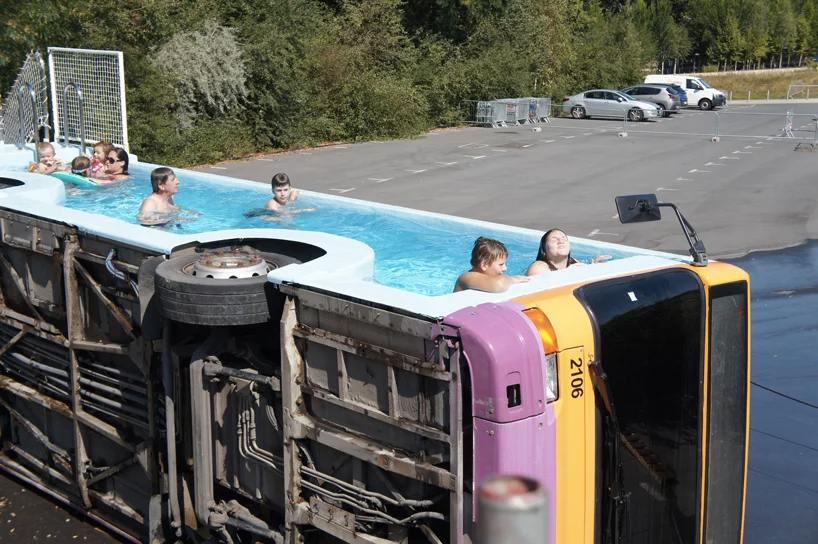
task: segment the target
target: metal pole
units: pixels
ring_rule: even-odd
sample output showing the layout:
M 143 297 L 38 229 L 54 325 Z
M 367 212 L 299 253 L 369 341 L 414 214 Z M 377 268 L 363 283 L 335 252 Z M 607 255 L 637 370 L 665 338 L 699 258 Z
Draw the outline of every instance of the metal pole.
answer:
M 767 97 L 768 102 L 770 98 L 770 91 L 768 88 Z
M 171 336 L 171 321 L 166 319 L 164 325 L 162 344 L 163 385 L 165 394 L 165 413 L 168 474 L 169 499 L 171 515 L 171 527 L 175 536 L 179 538 L 182 534 L 182 521 L 178 488 L 176 460 L 176 441 L 174 392 L 174 375 L 172 355 Z
M 34 162 L 38 162 L 37 146 L 40 142 L 39 135 L 39 113 L 36 101 L 36 94 L 33 86 L 29 83 L 24 83 L 17 89 L 18 107 L 18 114 L 20 129 L 20 136 L 21 140 L 18 149 L 25 149 L 26 139 L 24 126 L 23 109 L 23 104 L 21 90 L 24 94 L 27 88 L 32 106 L 34 133 Z
M 505 476 L 499 475 L 489 477 L 481 483 L 478 493 L 477 544 L 552 544 L 549 529 L 548 501 L 545 490 L 534 479 L 518 476 Z
M 78 85 L 74 81 L 67 83 L 63 90 L 63 114 L 64 128 L 63 132 L 64 136 L 64 146 L 67 147 L 69 138 L 68 108 L 67 104 L 68 90 L 73 87 L 78 97 L 79 109 L 80 138 L 81 152 L 84 156 L 85 152 L 85 133 L 84 110 L 83 95 Z
M 810 96 L 809 97 L 810 93 L 810 88 L 807 88 L 807 100 L 809 100 Z
M 715 112 L 715 132 L 714 136 L 713 141 L 719 141 L 720 137 L 720 116 L 719 112 Z
M 751 91 L 752 90 L 748 91 L 748 103 L 751 99 Z

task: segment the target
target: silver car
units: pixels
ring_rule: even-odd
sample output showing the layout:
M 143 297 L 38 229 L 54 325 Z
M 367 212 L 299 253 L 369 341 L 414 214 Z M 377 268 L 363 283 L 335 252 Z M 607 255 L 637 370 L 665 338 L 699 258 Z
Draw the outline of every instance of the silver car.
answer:
M 678 112 L 683 107 L 681 98 L 677 91 L 675 93 L 670 85 L 660 84 L 641 84 L 623 89 L 621 92 L 637 100 L 656 104 L 659 107 L 661 116 L 665 117 L 672 113 Z
M 588 117 L 606 117 L 621 118 L 627 115 L 629 121 L 640 121 L 653 118 L 658 118 L 660 114 L 656 105 L 646 102 L 638 101 L 618 91 L 612 90 L 591 90 L 563 98 L 562 111 L 577 119 Z

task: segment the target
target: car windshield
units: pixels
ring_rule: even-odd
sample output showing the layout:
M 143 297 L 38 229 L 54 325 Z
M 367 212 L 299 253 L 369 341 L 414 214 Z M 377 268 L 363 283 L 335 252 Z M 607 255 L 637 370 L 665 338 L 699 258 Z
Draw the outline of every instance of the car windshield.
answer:
M 702 79 L 698 79 L 699 83 L 705 88 L 712 88 L 710 85 L 703 80 Z

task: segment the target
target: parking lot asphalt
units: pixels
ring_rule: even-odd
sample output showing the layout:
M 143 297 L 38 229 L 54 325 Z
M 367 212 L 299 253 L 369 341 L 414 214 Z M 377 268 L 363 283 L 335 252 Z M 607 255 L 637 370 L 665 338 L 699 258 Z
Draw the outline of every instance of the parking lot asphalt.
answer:
M 737 256 L 751 250 L 787 247 L 818 235 L 818 185 L 815 181 L 818 152 L 795 152 L 796 144 L 814 142 L 818 103 L 743 103 L 711 112 L 689 109 L 669 118 L 625 125 L 622 120 L 554 118 L 549 124 L 493 128 L 466 128 L 433 132 L 413 140 L 340 144 L 202 168 L 210 173 L 268 183 L 274 172 L 286 171 L 297 188 L 542 230 L 557 226 L 573 235 L 686 254 L 687 246 L 677 221 L 671 216 L 650 225 L 621 225 L 615 216 L 614 197 L 622 194 L 656 193 L 660 200 L 676 203 L 701 236 L 711 257 Z M 792 139 L 784 133 L 788 109 L 793 110 Z M 712 142 L 717 122 L 720 140 Z

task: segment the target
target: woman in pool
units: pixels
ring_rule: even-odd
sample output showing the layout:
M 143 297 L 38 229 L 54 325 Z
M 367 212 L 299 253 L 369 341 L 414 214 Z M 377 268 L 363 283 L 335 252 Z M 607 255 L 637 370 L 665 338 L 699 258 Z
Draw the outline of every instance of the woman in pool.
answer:
M 573 258 L 570 252 L 570 242 L 564 232 L 559 229 L 551 229 L 544 234 L 541 240 L 537 257 L 535 261 L 530 265 L 526 273 L 527 277 L 577 266 L 584 266 L 585 264 Z M 591 260 L 591 264 L 599 263 L 611 258 L 611 255 L 600 255 L 595 257 Z
M 106 164 L 106 168 L 101 172 L 94 176 L 98 184 L 104 184 L 128 180 L 130 175 L 128 171 L 129 159 L 127 151 L 121 148 L 115 148 L 108 153 L 108 155 L 105 160 Z

